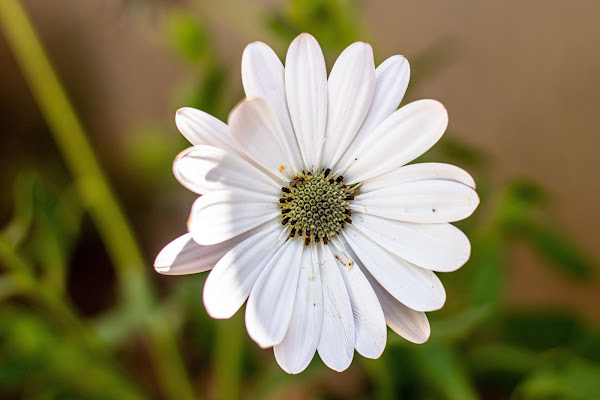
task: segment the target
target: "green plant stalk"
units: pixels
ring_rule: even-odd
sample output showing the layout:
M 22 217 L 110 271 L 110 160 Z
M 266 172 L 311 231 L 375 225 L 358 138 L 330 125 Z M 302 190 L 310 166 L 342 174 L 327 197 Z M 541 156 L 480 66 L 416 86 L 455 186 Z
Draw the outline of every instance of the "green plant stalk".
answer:
M 390 367 L 388 362 L 387 364 L 387 358 L 384 353 L 378 360 L 362 359 L 364 367 L 373 384 L 373 391 L 372 398 L 379 400 L 393 399 L 395 395 L 395 383 L 390 375 Z
M 142 315 L 154 314 L 152 318 L 144 319 L 149 325 L 152 357 L 156 373 L 166 397 L 175 400 L 196 398 L 186 376 L 184 364 L 180 357 L 173 334 L 163 313 L 156 310 L 152 288 L 145 270 L 146 264 L 129 224 L 111 188 L 80 122 L 23 8 L 18 0 L 0 0 L 0 25 L 37 103 L 74 178 L 79 195 L 95 224 L 115 265 L 123 303 Z M 168 362 L 160 358 L 169 355 Z
M 43 319 L 55 326 L 59 326 L 63 335 L 60 339 L 80 351 L 84 350 L 93 357 L 94 362 L 109 366 L 114 363 L 114 355 L 110 353 L 106 343 L 99 340 L 98 336 L 93 332 L 85 321 L 81 320 L 75 311 L 62 295 L 55 290 L 48 282 L 38 279 L 32 274 L 33 269 L 29 262 L 20 255 L 9 240 L 0 234 L 0 263 L 8 269 L 0 278 L 0 302 L 13 295 L 20 295 L 28 298 L 36 308 L 40 310 Z M 142 399 L 148 397 L 142 395 L 137 386 L 127 381 L 130 388 L 129 399 Z M 128 377 L 122 376 L 123 382 Z
M 63 297 L 50 287 L 46 281 L 38 280 L 32 275 L 33 268 L 16 250 L 4 236 L 0 235 L 0 263 L 6 266 L 8 270 L 2 275 L 3 288 L 7 289 L 5 293 L 0 292 L 0 298 L 18 294 L 25 295 L 43 310 L 43 316 L 51 316 L 52 320 L 65 327 L 68 334 L 80 339 L 83 346 L 92 351 L 98 353 L 104 351 L 96 336 L 92 334 L 87 325 L 83 324 L 71 306 L 65 302 Z
M 243 329 L 238 329 L 241 323 L 239 312 L 237 316 L 229 320 L 222 320 L 217 322 L 216 348 L 213 357 L 212 365 L 214 366 L 214 400 L 221 400 L 238 399 L 242 397 L 240 390 L 243 347 L 243 337 L 244 333 Z

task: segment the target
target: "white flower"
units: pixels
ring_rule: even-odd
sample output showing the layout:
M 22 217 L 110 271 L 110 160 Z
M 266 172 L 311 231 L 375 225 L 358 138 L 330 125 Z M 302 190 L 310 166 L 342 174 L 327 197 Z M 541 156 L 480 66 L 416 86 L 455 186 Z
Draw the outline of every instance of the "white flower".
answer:
M 273 347 L 278 364 L 290 374 L 305 370 L 317 350 L 324 364 L 339 372 L 349 367 L 355 350 L 366 358 L 378 358 L 386 347 L 387 326 L 411 342 L 424 343 L 431 332 L 425 312 L 441 309 L 447 296 L 435 272 L 458 270 L 470 257 L 470 243 L 466 236 L 450 223 L 468 217 L 480 203 L 470 174 L 452 165 L 433 163 L 407 165 L 437 143 L 447 127 L 447 111 L 437 100 L 419 100 L 398 109 L 409 80 L 409 64 L 403 56 L 392 56 L 375 69 L 371 46 L 356 42 L 342 52 L 327 78 L 324 57 L 316 39 L 303 33 L 289 47 L 284 66 L 270 47 L 258 42 L 247 45 L 242 58 L 242 80 L 247 97 L 229 114 L 229 126 L 197 109 L 185 108 L 178 110 L 175 122 L 182 133 L 194 146 L 181 153 L 174 162 L 174 174 L 182 185 L 201 196 L 193 204 L 187 233 L 169 244 L 159 253 L 154 266 L 159 273 L 175 275 L 211 271 L 204 288 L 204 305 L 213 318 L 231 318 L 246 301 L 246 324 L 249 335 L 263 348 Z

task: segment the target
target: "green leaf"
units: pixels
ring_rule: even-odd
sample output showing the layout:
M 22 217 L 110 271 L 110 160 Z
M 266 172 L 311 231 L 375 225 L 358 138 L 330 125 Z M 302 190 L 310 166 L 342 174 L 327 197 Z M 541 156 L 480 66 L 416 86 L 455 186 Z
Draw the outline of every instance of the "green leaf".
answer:
M 583 333 L 581 337 L 576 345 L 576 350 L 578 354 L 590 360 L 600 363 L 600 326 L 596 326 L 586 329 Z
M 443 398 L 449 400 L 473 400 L 478 398 L 472 382 L 469 377 L 463 362 L 452 348 L 440 345 L 424 344 L 425 345 L 411 348 L 417 372 L 432 390 L 436 391 L 439 396 L 434 398 Z
M 22 171 L 16 178 L 13 185 L 13 214 L 12 219 L 6 227 L 1 231 L 4 238 L 14 245 L 17 246 L 24 240 L 30 229 L 33 221 L 34 199 L 34 193 L 37 175 L 34 171 Z
M 439 148 L 436 150 L 442 154 L 442 158 L 452 162 L 460 162 L 460 164 L 476 168 L 480 168 L 486 164 L 486 160 L 490 158 L 486 153 L 481 150 L 461 141 L 454 139 L 458 136 L 453 132 L 447 132 L 445 138 L 438 144 Z M 440 162 L 439 157 L 435 161 Z
M 501 332 L 507 342 L 528 348 L 542 350 L 572 344 L 582 335 L 583 328 L 581 322 L 574 316 L 570 314 L 561 312 L 538 311 L 526 312 L 519 311 L 507 314 L 504 318 L 503 325 Z
M 59 189 L 50 184 L 41 176 L 36 179 L 34 187 L 34 217 L 31 236 L 25 248 L 32 257 L 43 269 L 43 278 L 56 289 L 63 290 L 65 285 L 65 277 L 70 257 L 78 237 L 83 212 L 79 197 L 73 186 Z
M 181 12 L 172 12 L 169 16 L 167 31 L 169 37 L 175 49 L 186 59 L 191 62 L 198 62 L 205 56 L 209 47 L 209 41 L 206 33 L 200 21 L 189 14 Z
M 554 399 L 583 400 L 595 400 L 600 399 L 600 365 L 579 359 L 561 357 L 561 358 L 544 362 L 539 370 L 535 371 L 532 375 L 523 382 L 516 391 L 517 399 L 539 400 Z
M 543 208 L 547 205 L 549 197 L 547 193 L 534 183 L 527 181 L 515 181 L 508 186 L 502 198 L 498 223 L 503 231 L 503 235 L 509 238 L 522 238 L 534 248 L 548 263 L 547 265 L 566 276 L 574 279 L 583 280 L 589 279 L 594 271 L 594 266 L 589 256 L 582 251 L 559 227 L 551 223 L 545 214 Z
M 129 160 L 131 168 L 135 178 L 141 179 L 154 187 L 167 183 L 173 183 L 171 167 L 172 165 L 174 154 L 181 150 L 180 143 L 177 139 L 181 136 L 174 136 L 166 135 L 164 131 L 161 127 L 150 125 L 145 125 L 133 130 L 130 134 L 125 137 L 124 147 L 125 151 L 125 159 Z
M 447 343 L 452 343 L 465 338 L 492 315 L 494 308 L 488 304 L 471 308 L 451 316 L 441 319 L 431 320 L 431 334 L 430 343 L 436 343 L 440 342 Z
M 0 368 L 1 393 L 9 398 L 22 398 L 21 394 L 36 390 L 39 383 L 44 383 L 38 389 L 62 394 L 57 398 L 83 398 L 93 400 L 147 399 L 133 383 L 132 379 L 113 361 L 103 357 L 91 355 L 71 341 L 67 332 L 56 332 L 40 318 L 29 313 L 23 308 L 12 307 L 3 309 L 0 315 Z
M 585 253 L 557 228 L 553 226 L 535 221 L 523 221 L 519 227 L 519 232 L 545 260 L 549 261 L 548 265 L 565 276 L 582 281 L 588 281 L 592 276 L 595 271 L 593 263 Z
M 209 65 L 207 65 L 203 75 L 196 87 L 195 91 L 190 101 L 189 105 L 202 110 L 212 115 L 219 117 L 226 117 L 226 115 L 219 115 L 222 109 L 221 105 L 223 98 L 223 93 L 225 85 L 225 81 L 227 76 L 227 68 L 223 66 L 219 65 L 216 62 Z
M 404 102 L 408 101 L 416 90 L 421 86 L 422 82 L 428 81 L 452 64 L 455 58 L 457 50 L 456 42 L 446 37 L 438 40 L 431 45 L 425 50 L 418 54 L 410 60 L 411 68 L 411 73 L 410 84 L 404 98 Z
M 472 254 L 471 259 L 464 268 L 468 268 L 471 272 L 471 291 L 470 295 L 472 304 L 483 305 L 492 305 L 494 306 L 498 304 L 506 284 L 503 270 L 504 256 L 500 241 L 493 233 L 488 235 L 474 237 L 472 241 Z
M 291 0 L 282 11 L 271 15 L 268 20 L 268 26 L 276 33 L 288 42 L 302 32 L 309 32 L 318 38 L 327 59 L 331 59 L 332 54 L 338 54 L 349 44 L 362 38 L 361 27 L 359 2 L 355 0 L 339 0 L 335 1 L 325 0 Z
M 541 187 L 533 182 L 526 180 L 514 180 L 507 186 L 501 196 L 500 207 L 499 224 L 503 226 L 509 233 L 513 224 L 518 223 L 524 218 L 531 218 L 533 214 L 539 214 L 543 206 L 547 205 L 549 196 Z
M 278 365 L 273 365 L 269 368 L 263 368 L 249 398 L 251 400 L 276 399 L 286 398 L 289 394 L 293 393 L 295 397 L 311 399 L 319 398 L 314 392 L 316 391 L 310 389 L 316 387 L 316 382 L 323 381 L 324 377 L 333 372 L 322 365 L 315 365 L 315 359 L 312 363 L 302 374 L 296 375 L 291 375 L 284 372 Z
M 501 343 L 493 343 L 491 344 L 474 347 L 469 356 L 469 361 L 477 375 L 483 375 L 497 377 L 501 375 L 522 376 L 530 372 L 535 366 L 538 354 L 537 352 L 527 348 Z
M 394 398 L 394 394 L 398 390 L 396 386 L 398 382 L 397 380 L 393 378 L 392 371 L 390 370 L 391 366 L 388 360 L 389 356 L 384 353 L 379 359 L 374 360 L 365 358 L 360 358 L 365 371 L 372 381 L 373 393 L 369 395 L 369 399 L 385 400 Z

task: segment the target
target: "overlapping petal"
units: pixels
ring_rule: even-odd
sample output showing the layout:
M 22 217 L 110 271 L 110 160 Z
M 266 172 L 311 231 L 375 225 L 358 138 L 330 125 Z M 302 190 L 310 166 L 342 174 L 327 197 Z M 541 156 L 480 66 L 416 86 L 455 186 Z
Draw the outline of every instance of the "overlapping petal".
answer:
M 425 312 L 416 311 L 404 305 L 395 298 L 387 291 L 366 271 L 365 274 L 373 288 L 382 307 L 387 325 L 396 333 L 411 342 L 419 344 L 426 342 L 430 335 L 430 326 Z
M 203 245 L 213 245 L 230 239 L 271 220 L 281 214 L 278 204 L 272 196 L 240 189 L 235 191 L 221 190 L 208 192 L 194 202 L 188 224 L 188 230 L 196 242 Z
M 237 244 L 224 254 L 216 264 L 206 280 L 203 293 L 203 299 L 206 310 L 211 317 L 219 319 L 231 318 L 239 309 L 247 299 L 260 274 L 264 268 L 283 244 L 278 238 L 279 234 L 279 227 L 277 223 L 267 223 L 256 228 L 243 235 L 236 237 Z
M 476 188 L 475 182 L 469 173 L 458 167 L 449 164 L 439 163 L 418 163 L 404 166 L 370 179 L 363 181 L 361 185 L 361 192 L 365 193 L 383 188 L 410 182 L 429 180 L 446 180 L 460 183 L 474 189 Z
M 355 333 L 355 347 L 359 354 L 368 358 L 377 358 L 383 353 L 387 340 L 387 332 L 385 319 L 382 308 L 372 287 L 359 267 L 352 258 L 347 257 L 345 249 L 330 246 L 329 248 L 338 264 L 343 277 L 350 300 L 354 317 Z
M 474 212 L 480 202 L 476 192 L 469 187 L 457 182 L 440 180 L 423 180 L 385 187 L 374 191 L 370 191 L 356 196 L 351 206 L 352 210 L 367 214 L 403 221 L 417 223 L 442 223 L 459 221 L 468 217 Z
M 232 136 L 238 145 L 243 149 L 244 153 L 276 177 L 281 177 L 285 174 L 294 174 L 300 166 L 296 165 L 294 156 L 277 117 L 266 100 L 259 98 L 245 99 L 235 107 L 229 117 L 229 122 Z
M 397 55 L 389 58 L 379 65 L 375 70 L 376 76 L 375 92 L 368 112 L 358 132 L 342 156 L 333 170 L 345 169 L 350 163 L 355 152 L 362 143 L 372 132 L 376 127 L 395 111 L 397 110 L 403 98 L 407 88 L 410 76 L 410 68 L 407 60 L 402 56 Z
M 264 348 L 275 346 L 283 341 L 289 326 L 293 311 L 296 298 L 296 293 L 300 272 L 302 249 L 303 244 L 295 239 L 286 242 L 271 259 L 262 272 L 252 290 L 247 304 L 245 320 L 247 329 L 250 336 L 258 345 Z
M 335 165 L 352 141 L 363 123 L 371 105 L 376 85 L 375 70 L 371 45 L 362 42 L 358 42 L 351 45 L 344 50 L 336 61 L 331 71 L 328 82 L 328 104 L 326 133 L 322 151 L 322 164 L 329 167 Z
M 441 137 L 446 129 L 448 122 L 447 112 L 442 104 L 434 100 L 419 100 L 404 106 L 384 120 L 363 142 L 352 157 L 351 164 L 342 173 L 349 183 L 356 183 L 387 173 L 412 161 L 431 148 Z
M 284 67 L 278 57 L 269 46 L 261 42 L 254 42 L 247 46 L 244 51 L 242 58 L 242 81 L 247 98 L 259 97 L 265 99 L 277 117 L 284 135 L 294 158 L 295 165 L 302 165 L 301 154 L 291 121 L 286 98 L 286 91 L 284 79 Z
M 291 44 L 286 55 L 285 78 L 285 88 L 288 108 L 297 139 L 304 161 L 304 169 L 311 171 L 318 167 L 327 119 L 327 76 L 325 63 L 322 51 L 315 38 L 308 34 L 301 34 Z
M 215 146 L 235 154 L 241 154 L 240 149 L 233 139 L 229 131 L 229 127 L 225 123 L 210 115 L 200 110 L 189 107 L 184 107 L 177 111 L 175 120 L 178 128 L 184 137 L 194 145 L 208 145 Z
M 400 302 L 381 286 L 376 279 L 372 276 L 359 258 L 353 251 L 351 247 L 347 246 L 346 250 L 357 266 L 364 274 L 376 295 L 383 311 L 386 323 L 395 333 L 412 342 L 418 344 L 426 342 L 430 334 L 430 326 L 427 318 L 425 312 L 413 310 Z
M 418 266 L 440 272 L 451 272 L 463 266 L 471 256 L 471 245 L 466 235 L 453 225 L 449 224 L 414 224 L 409 222 L 397 221 L 368 214 L 353 214 L 355 227 L 361 232 L 379 245 L 403 259 Z
M 322 328 L 318 351 L 320 357 L 328 367 L 336 371 L 343 371 L 349 367 L 353 358 L 355 343 L 355 328 L 351 303 L 345 283 L 334 257 L 328 247 L 322 246 L 319 252 L 321 261 L 319 265 L 322 279 L 324 308 Z
M 193 240 L 192 235 L 188 233 L 181 236 L 172 241 L 168 244 L 160 251 L 155 260 L 154 265 L 156 271 L 162 274 L 169 275 L 180 275 L 204 272 L 210 270 L 226 253 L 252 233 L 248 232 L 223 242 L 214 245 L 206 246 L 200 245 Z
M 353 251 L 370 273 L 388 292 L 405 305 L 417 311 L 432 311 L 441 308 L 445 302 L 446 296 L 443 286 L 438 277 L 431 271 L 417 266 L 398 257 L 381 246 L 375 241 L 363 234 L 359 230 L 352 227 L 349 227 L 343 231 L 343 236 L 349 244 Z
M 451 224 L 418 224 L 384 218 L 368 214 L 353 214 L 354 227 L 379 245 L 401 258 L 420 267 L 441 272 L 449 272 L 458 269 L 469 259 L 471 249 L 469 240 L 464 233 Z
M 295 302 L 291 320 L 285 337 L 281 343 L 274 346 L 274 354 L 279 365 L 288 373 L 295 374 L 302 372 L 309 364 L 313 358 L 320 340 L 323 318 L 323 298 L 320 268 L 311 248 L 305 245 L 302 252 L 300 275 L 296 292 Z
M 280 194 L 280 185 L 274 180 L 247 162 L 233 154 L 217 147 L 201 145 L 188 148 L 178 155 L 173 164 L 173 172 L 178 181 L 189 190 L 199 194 L 217 190 L 231 190 L 242 189 L 270 195 L 276 200 Z

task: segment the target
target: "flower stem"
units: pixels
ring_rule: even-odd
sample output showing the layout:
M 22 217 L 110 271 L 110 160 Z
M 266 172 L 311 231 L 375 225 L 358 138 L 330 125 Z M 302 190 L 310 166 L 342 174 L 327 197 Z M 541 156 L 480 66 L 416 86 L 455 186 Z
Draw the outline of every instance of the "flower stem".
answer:
M 0 24 L 33 95 L 50 129 L 66 163 L 72 174 L 80 197 L 96 226 L 116 269 L 123 304 L 132 309 L 139 315 L 153 316 L 144 319 L 148 325 L 151 351 L 155 369 L 166 398 L 175 400 L 196 398 L 185 372 L 184 364 L 176 347 L 176 341 L 168 325 L 165 314 L 157 309 L 153 290 L 146 269 L 146 264 L 129 224 L 113 192 L 71 103 L 54 70 L 26 13 L 18 0 L 0 0 Z
M 80 319 L 69 304 L 65 302 L 61 294 L 50 288 L 46 282 L 38 280 L 33 276 L 32 267 L 25 259 L 18 254 L 16 250 L 4 236 L 0 234 L 0 263 L 7 268 L 0 281 L 0 300 L 15 295 L 24 295 L 41 308 L 43 316 L 49 316 L 53 321 L 62 326 L 65 333 L 77 338 L 86 349 L 96 353 L 103 352 L 101 344 L 98 339 Z
M 389 371 L 390 371 L 385 354 L 377 360 L 363 359 L 363 364 L 366 371 L 373 383 L 374 391 L 371 398 L 381 400 L 394 398 L 395 389 L 393 380 L 390 375 Z
M 216 400 L 222 400 L 237 399 L 241 398 L 240 388 L 243 347 L 243 340 L 244 330 L 240 326 L 240 319 L 239 315 L 229 320 L 222 320 L 217 322 L 216 348 L 213 356 L 214 374 L 214 385 L 213 392 L 216 394 L 212 397 Z

